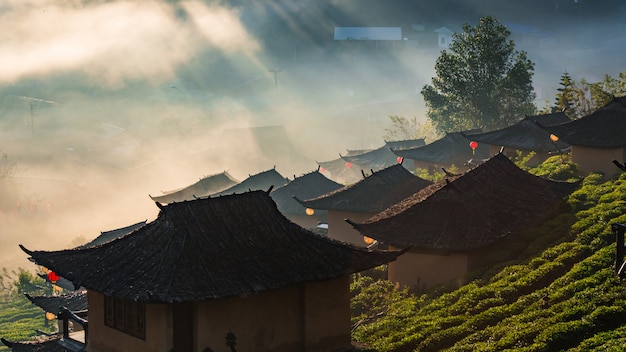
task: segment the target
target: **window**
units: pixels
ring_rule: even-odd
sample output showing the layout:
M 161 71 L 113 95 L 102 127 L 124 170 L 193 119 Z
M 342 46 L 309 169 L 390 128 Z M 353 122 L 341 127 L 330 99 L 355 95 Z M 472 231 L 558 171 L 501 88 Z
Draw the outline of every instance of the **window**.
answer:
M 105 325 L 138 338 L 145 339 L 145 303 L 110 297 L 105 297 Z

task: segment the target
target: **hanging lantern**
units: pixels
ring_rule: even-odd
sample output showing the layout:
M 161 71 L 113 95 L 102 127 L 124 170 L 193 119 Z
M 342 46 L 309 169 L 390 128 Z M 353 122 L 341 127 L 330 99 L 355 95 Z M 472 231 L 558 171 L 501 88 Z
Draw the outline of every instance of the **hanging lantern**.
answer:
M 49 321 L 55 320 L 57 318 L 55 314 L 50 312 L 46 312 L 45 315 L 46 319 Z
M 475 150 L 478 146 L 478 142 L 474 141 L 472 141 L 469 143 L 469 147 L 470 146 L 472 150 L 472 153 L 474 156 Z
M 397 158 L 397 162 L 398 164 L 402 164 L 403 160 L 403 157 L 398 156 Z
M 368 246 L 374 243 L 375 241 L 375 240 L 367 236 L 363 236 L 363 239 L 364 241 Z
M 55 283 L 60 278 L 55 272 L 51 271 L 49 273 L 48 271 L 47 277 L 50 282 Z
M 322 173 L 326 171 L 325 168 L 321 167 L 319 169 L 320 174 L 321 173 Z
M 306 208 L 305 212 L 306 214 L 306 215 L 310 216 L 314 215 L 314 209 L 310 208 Z
M 350 162 L 346 162 L 345 166 L 346 166 L 347 169 L 350 169 L 352 167 L 352 163 Z
M 555 143 L 560 139 L 555 135 L 553 134 L 549 134 L 551 135 L 549 136 L 552 142 Z

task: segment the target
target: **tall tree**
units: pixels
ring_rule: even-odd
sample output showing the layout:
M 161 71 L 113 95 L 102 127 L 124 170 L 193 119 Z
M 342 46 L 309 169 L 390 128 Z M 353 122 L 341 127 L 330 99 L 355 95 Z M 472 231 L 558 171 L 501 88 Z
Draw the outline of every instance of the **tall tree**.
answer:
M 555 104 L 552 110 L 555 112 L 558 111 L 562 111 L 568 116 L 573 117 L 575 114 L 576 98 L 577 92 L 577 88 L 575 83 L 567 71 L 565 71 L 561 77 L 560 82 L 560 86 L 557 90 L 555 98 Z
M 510 31 L 494 17 L 483 17 L 475 28 L 464 23 L 462 33 L 455 33 L 449 50 L 443 50 L 435 65 L 436 77 L 432 78 L 432 85 L 425 85 L 421 91 L 426 103 L 428 117 L 440 132 L 447 132 L 477 128 L 491 130 L 505 127 L 536 111 L 533 101 L 535 97 L 532 85 L 534 66 L 524 51 L 516 51 L 514 42 L 509 39 Z

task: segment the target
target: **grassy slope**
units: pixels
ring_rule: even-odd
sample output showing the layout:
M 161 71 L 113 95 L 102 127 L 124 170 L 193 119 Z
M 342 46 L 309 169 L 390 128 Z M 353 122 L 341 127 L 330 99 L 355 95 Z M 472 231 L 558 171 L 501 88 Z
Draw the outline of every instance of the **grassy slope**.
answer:
M 494 275 L 478 279 L 456 290 L 434 296 L 418 296 L 400 291 L 388 283 L 376 281 L 366 277 L 357 277 L 352 287 L 355 297 L 352 302 L 356 327 L 353 332 L 354 339 L 370 346 L 376 351 L 505 351 L 608 350 L 622 346 L 626 340 L 626 289 L 613 272 L 614 258 L 614 242 L 610 224 L 626 222 L 626 173 L 620 179 L 599 184 L 597 174 L 587 177 L 582 188 L 570 196 L 568 201 L 576 218 L 572 225 L 563 217 L 534 230 L 538 238 L 554 235 L 554 231 L 560 231 L 563 240 L 532 258 L 515 265 L 506 266 Z
M 11 295 L 0 298 L 0 336 L 9 341 L 23 341 L 32 339 L 37 335 L 36 330 L 48 331 L 52 331 L 53 326 L 46 327 L 44 321 L 45 318 L 43 310 L 33 304 L 22 295 Z M 10 351 L 10 349 L 0 342 L 0 351 Z

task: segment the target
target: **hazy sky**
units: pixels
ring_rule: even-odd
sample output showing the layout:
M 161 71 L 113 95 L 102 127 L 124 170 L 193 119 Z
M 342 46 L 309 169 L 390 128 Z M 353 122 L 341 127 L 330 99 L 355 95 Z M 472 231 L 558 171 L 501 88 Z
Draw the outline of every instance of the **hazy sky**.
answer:
M 177 69 L 209 45 L 224 52 L 252 57 L 259 46 L 243 27 L 236 12 L 223 7 L 207 5 L 200 2 L 188 2 L 172 3 L 157 1 L 111 1 L 7 0 L 0 9 L 0 20 L 5 28 L 0 35 L 0 82 L 11 83 L 23 78 L 35 77 L 39 78 L 61 72 L 80 71 L 103 84 L 118 85 L 129 79 L 141 79 L 164 82 L 175 77 Z

